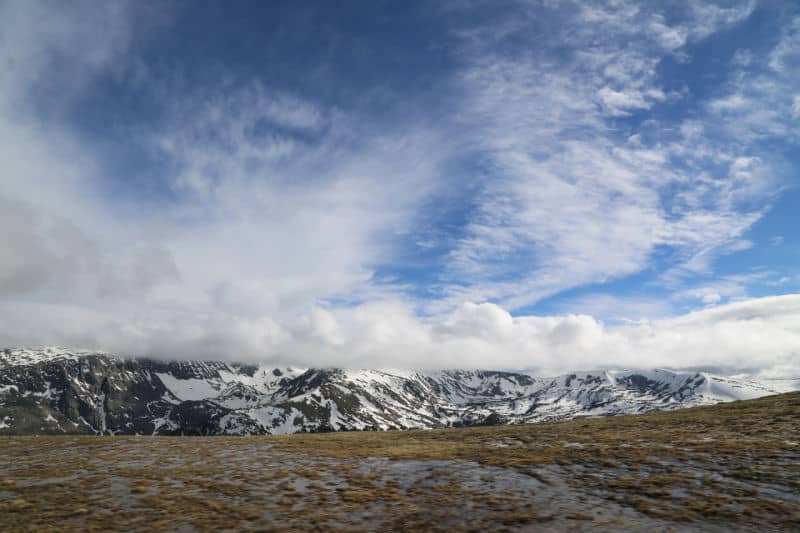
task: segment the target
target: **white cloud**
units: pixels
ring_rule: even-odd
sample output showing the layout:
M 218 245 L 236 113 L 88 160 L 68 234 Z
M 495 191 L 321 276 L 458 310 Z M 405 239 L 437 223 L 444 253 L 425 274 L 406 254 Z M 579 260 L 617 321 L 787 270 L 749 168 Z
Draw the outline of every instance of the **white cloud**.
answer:
M 731 27 L 747 19 L 753 13 L 757 4 L 756 0 L 735 0 L 731 2 L 724 2 L 722 6 L 717 2 L 689 2 L 688 5 L 692 12 L 692 24 L 689 32 L 692 38 L 698 40 L 704 39 L 717 31 Z
M 780 40 L 773 50 L 770 52 L 768 63 L 771 69 L 779 72 L 783 72 L 790 69 L 795 70 L 800 66 L 800 17 L 795 17 L 786 25 Z
M 710 105 L 711 109 L 715 111 L 736 111 L 745 109 L 748 106 L 749 102 L 745 97 L 740 94 L 732 94 L 722 98 L 712 101 Z
M 219 312 L 254 318 L 295 314 L 335 296 L 362 299 L 381 295 L 385 290 L 372 284 L 375 265 L 392 259 L 396 236 L 410 231 L 419 205 L 436 186 L 435 171 L 440 160 L 438 133 L 419 127 L 379 128 L 364 119 L 253 82 L 243 86 L 211 85 L 196 89 L 182 86 L 180 75 L 168 80 L 152 77 L 145 80 L 153 94 L 158 94 L 166 116 L 157 130 L 133 130 L 130 141 L 148 148 L 161 163 L 160 194 L 170 201 L 148 204 L 135 194 L 130 204 L 121 196 L 107 202 L 104 184 L 125 177 L 104 175 L 90 144 L 56 120 L 41 121 L 26 94 L 43 76 L 79 91 L 99 72 L 135 62 L 129 55 L 133 36 L 146 37 L 141 28 L 134 28 L 128 4 L 99 9 L 89 3 L 51 13 L 52 28 L 40 26 L 41 3 L 5 4 L 0 32 L 13 47 L 2 47 L 9 61 L 28 58 L 0 82 L 0 154 L 4 162 L 0 215 L 5 230 L 0 237 L 0 290 L 19 301 L 63 303 L 119 317 L 124 323 L 144 313 L 189 320 Z M 73 96 L 68 90 L 41 100 L 48 106 Z M 51 57 L 58 57 L 58 72 L 52 73 Z M 43 30 L 41 40 L 29 37 Z
M 649 24 L 649 30 L 654 33 L 659 44 L 666 50 L 674 50 L 683 46 L 687 42 L 688 30 L 684 27 L 672 27 L 664 24 L 663 19 L 656 18 Z
M 773 376 L 796 375 L 800 370 L 800 294 L 740 301 L 673 318 L 641 321 L 632 325 L 608 326 L 588 315 L 536 316 L 513 317 L 495 304 L 466 304 L 441 319 L 419 319 L 408 305 L 398 301 L 375 302 L 351 308 L 317 309 L 299 318 L 278 322 L 267 319 L 235 319 L 228 317 L 209 317 L 195 322 L 159 323 L 127 323 L 77 308 L 44 304 L 22 304 L 23 311 L 34 320 L 21 320 L 9 303 L 0 303 L 0 316 L 11 318 L 13 327 L 0 341 L 8 343 L 32 334 L 36 339 L 117 350 L 123 353 L 156 356 L 207 358 L 226 358 L 316 366 L 341 366 L 353 368 L 494 368 L 525 369 L 544 376 L 579 369 L 618 367 L 716 368 L 731 373 L 747 372 Z
M 706 119 L 708 128 L 720 139 L 739 145 L 753 144 L 768 139 L 781 138 L 784 142 L 796 144 L 800 141 L 800 129 L 796 120 L 796 89 L 800 80 L 800 17 L 795 17 L 786 21 L 777 37 L 777 44 L 763 57 L 753 57 L 750 64 L 741 66 L 743 70 L 736 73 L 729 82 L 722 86 L 719 95 L 707 104 L 710 112 Z
M 71 4 L 36 2 L 7 2 L 0 5 L 1 33 L 3 45 L 0 49 L 0 64 L 4 65 L 4 74 L 0 79 L 0 93 L 4 104 L 20 101 L 32 87 L 48 86 L 42 74 L 47 71 L 51 81 L 58 77 L 57 97 L 62 98 L 72 96 L 83 87 L 89 76 L 110 66 L 128 47 L 134 25 L 140 30 L 146 29 L 138 25 L 142 21 L 134 4 L 125 1 L 95 5 L 85 1 Z M 60 70 L 68 64 L 68 69 Z
M 655 101 L 662 101 L 666 98 L 663 92 L 655 89 L 651 90 L 644 94 L 638 91 L 615 91 L 607 86 L 600 89 L 597 94 L 601 102 L 607 113 L 613 116 L 625 116 L 630 114 L 628 110 L 643 110 L 650 109 Z

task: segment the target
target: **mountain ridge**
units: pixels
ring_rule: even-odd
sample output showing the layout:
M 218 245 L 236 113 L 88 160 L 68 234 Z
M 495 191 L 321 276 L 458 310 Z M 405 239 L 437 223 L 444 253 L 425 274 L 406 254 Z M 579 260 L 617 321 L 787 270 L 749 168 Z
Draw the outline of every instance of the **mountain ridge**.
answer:
M 524 423 L 664 410 L 770 395 L 800 388 L 800 379 L 775 382 L 729 378 L 702 372 L 685 372 L 657 369 L 582 371 L 544 379 L 519 372 L 456 369 L 435 371 L 273 367 L 267 365 L 221 361 L 167 361 L 127 358 L 108 353 L 50 347 L 0 349 L 0 434 L 55 433 L 120 434 L 275 434 L 328 431 L 414 429 Z

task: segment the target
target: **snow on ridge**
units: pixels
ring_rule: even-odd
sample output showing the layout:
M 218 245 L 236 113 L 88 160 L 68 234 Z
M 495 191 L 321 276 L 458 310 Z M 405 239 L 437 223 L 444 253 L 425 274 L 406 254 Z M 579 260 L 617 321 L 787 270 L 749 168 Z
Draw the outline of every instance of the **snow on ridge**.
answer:
M 0 366 L 19 366 L 35 364 L 60 359 L 64 359 L 77 360 L 81 357 L 96 355 L 107 356 L 111 356 L 106 352 L 95 350 L 73 349 L 56 346 L 30 346 L 28 347 L 7 347 L 0 350 Z
M 220 382 L 215 382 L 204 379 L 191 378 L 187 379 L 179 379 L 167 373 L 157 372 L 155 374 L 169 391 L 178 399 L 184 401 L 199 401 L 214 398 L 223 390 Z
M 251 365 L 217 361 L 147 362 L 111 369 L 105 360 L 87 362 L 86 369 L 69 377 L 69 386 L 92 400 L 94 416 L 80 422 L 98 432 L 112 431 L 106 422 L 105 393 L 96 390 L 102 380 L 84 380 L 84 373 L 96 363 L 97 372 L 114 376 L 108 383 L 109 395 L 122 390 L 127 380 L 153 384 L 163 410 L 149 419 L 157 432 L 183 431 L 183 422 L 169 414 L 183 401 L 202 401 L 208 404 L 197 408 L 214 413 L 216 431 L 226 433 L 287 433 L 333 429 L 425 428 L 488 423 L 518 423 L 663 410 L 751 398 L 800 389 L 800 380 L 763 380 L 718 376 L 706 372 L 657 369 L 606 369 L 568 373 L 550 378 L 535 377 L 527 373 L 469 369 L 432 371 L 275 368 L 267 364 Z M 0 370 L 15 365 L 31 365 L 60 358 L 73 359 L 106 353 L 47 347 L 0 349 Z M 15 402 L 26 396 L 14 382 L 15 369 L 0 386 L 0 401 Z M 50 382 L 37 384 L 39 392 L 25 392 L 47 400 L 55 395 Z

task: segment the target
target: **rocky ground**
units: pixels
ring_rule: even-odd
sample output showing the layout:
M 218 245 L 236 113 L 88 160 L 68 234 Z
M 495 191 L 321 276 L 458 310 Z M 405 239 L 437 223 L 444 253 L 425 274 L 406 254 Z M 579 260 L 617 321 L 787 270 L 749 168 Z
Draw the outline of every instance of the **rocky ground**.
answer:
M 541 424 L 421 431 L 361 432 L 304 435 L 237 437 L 96 437 L 80 436 L 4 437 L 0 439 L 0 530 L 180 530 L 184 531 L 317 529 L 536 530 L 637 530 L 664 531 L 797 530 L 800 526 L 800 392 L 773 397 L 670 412 Z

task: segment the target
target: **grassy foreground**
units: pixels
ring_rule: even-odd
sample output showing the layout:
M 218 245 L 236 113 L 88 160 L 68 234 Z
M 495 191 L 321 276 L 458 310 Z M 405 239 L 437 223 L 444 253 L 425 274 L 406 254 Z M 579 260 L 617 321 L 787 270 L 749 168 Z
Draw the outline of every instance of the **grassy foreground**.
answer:
M 753 400 L 663 413 L 517 426 L 375 433 L 368 432 L 260 437 L 8 437 L 0 439 L 0 530 L 239 530 L 435 529 L 620 530 L 796 530 L 800 528 L 800 392 Z

